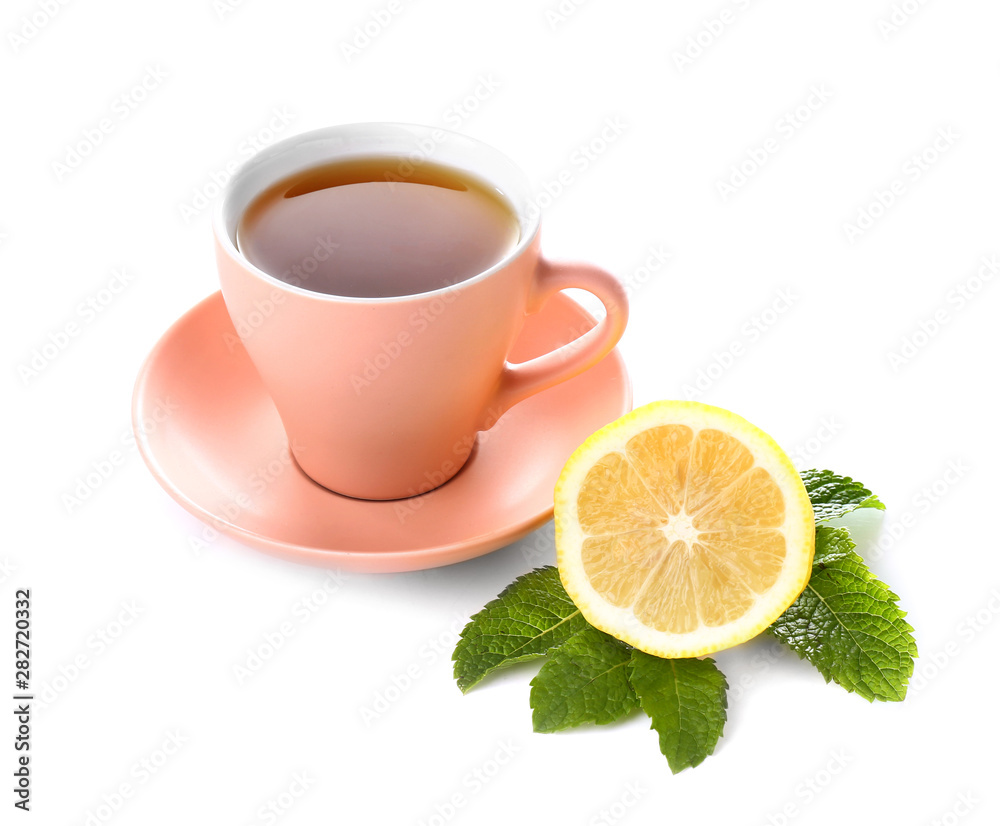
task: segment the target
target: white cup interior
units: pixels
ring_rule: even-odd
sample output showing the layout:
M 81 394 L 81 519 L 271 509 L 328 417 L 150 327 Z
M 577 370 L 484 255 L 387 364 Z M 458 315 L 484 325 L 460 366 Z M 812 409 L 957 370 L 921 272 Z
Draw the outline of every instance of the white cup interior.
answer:
M 365 123 L 332 126 L 291 137 L 262 150 L 238 170 L 229 184 L 215 215 L 215 228 L 220 241 L 230 254 L 240 259 L 244 265 L 287 289 L 291 287 L 255 267 L 240 254 L 236 246 L 236 233 L 239 219 L 255 196 L 272 184 L 298 172 L 333 160 L 388 155 L 399 157 L 398 175 L 405 179 L 410 164 L 431 161 L 475 175 L 499 190 L 514 209 L 520 225 L 520 241 L 502 260 L 474 278 L 482 278 L 516 258 L 531 242 L 538 230 L 539 211 L 533 203 L 530 185 L 524 173 L 506 156 L 489 145 L 463 135 L 438 128 L 417 125 L 386 123 Z

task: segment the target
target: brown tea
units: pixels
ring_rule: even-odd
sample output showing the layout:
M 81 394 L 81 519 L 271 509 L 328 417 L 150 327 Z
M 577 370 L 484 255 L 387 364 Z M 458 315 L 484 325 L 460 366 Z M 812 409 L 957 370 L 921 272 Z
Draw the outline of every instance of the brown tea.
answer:
M 237 226 L 237 247 L 250 262 L 274 277 L 315 292 L 352 297 L 383 297 L 409 295 L 442 288 L 478 275 L 505 257 L 518 243 L 520 231 L 515 211 L 496 188 L 465 172 L 429 162 L 414 165 L 398 157 L 371 157 L 333 162 L 303 170 L 272 185 L 252 200 Z

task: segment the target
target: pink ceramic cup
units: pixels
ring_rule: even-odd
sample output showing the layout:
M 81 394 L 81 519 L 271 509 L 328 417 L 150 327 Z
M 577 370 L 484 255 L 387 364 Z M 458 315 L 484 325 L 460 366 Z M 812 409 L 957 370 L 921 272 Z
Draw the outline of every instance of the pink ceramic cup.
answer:
M 539 253 L 539 214 L 527 177 L 501 152 L 466 136 L 424 126 L 374 123 L 334 126 L 291 137 L 260 152 L 233 176 L 213 220 L 222 292 L 233 323 L 282 420 L 294 458 L 308 476 L 330 490 L 356 498 L 381 500 L 411 497 L 443 484 L 460 470 L 470 454 L 477 433 L 493 426 L 505 411 L 527 397 L 577 375 L 599 362 L 620 341 L 628 316 L 626 293 L 613 275 L 591 265 L 550 263 Z M 235 243 L 237 222 L 251 200 L 267 186 L 302 169 L 339 159 L 379 155 L 398 156 L 401 178 L 411 163 L 426 159 L 477 175 L 500 190 L 514 207 L 521 227 L 518 245 L 489 269 L 450 287 L 412 295 L 374 298 L 340 297 L 311 291 L 275 278 L 244 259 Z M 574 342 L 522 364 L 506 360 L 526 317 L 555 292 L 573 287 L 593 292 L 607 308 L 606 318 Z

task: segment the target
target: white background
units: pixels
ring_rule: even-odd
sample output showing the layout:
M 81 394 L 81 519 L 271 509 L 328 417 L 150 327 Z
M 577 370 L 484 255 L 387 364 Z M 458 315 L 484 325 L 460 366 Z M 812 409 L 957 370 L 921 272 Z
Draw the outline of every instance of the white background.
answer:
M 15 588 L 34 592 L 34 689 L 52 701 L 34 715 L 34 801 L 26 822 L 143 824 L 280 822 L 261 808 L 281 800 L 281 823 L 741 823 L 997 823 L 996 686 L 1000 567 L 995 539 L 998 284 L 977 278 L 982 259 L 999 253 L 997 4 L 984 1 L 906 3 L 896 32 L 879 25 L 894 13 L 889 0 L 812 4 L 787 0 L 553 4 L 400 0 L 386 27 L 350 57 L 343 47 L 385 2 L 68 2 L 52 16 L 41 1 L 11 0 L 0 15 L 3 104 L 0 268 L 3 274 L 5 544 L 0 556 L 0 630 L 10 641 Z M 450 653 L 458 627 L 517 575 L 554 559 L 550 527 L 483 559 L 421 574 L 341 577 L 269 558 L 221 537 L 197 555 L 188 542 L 202 528 L 161 490 L 127 442 L 131 386 L 145 355 L 175 318 L 216 288 L 208 213 L 213 174 L 244 158 L 249 143 L 339 122 L 398 119 L 459 129 L 499 147 L 523 166 L 541 192 L 567 168 L 574 182 L 543 211 L 548 254 L 594 261 L 631 281 L 633 313 L 622 347 L 639 403 L 692 396 L 735 410 L 772 434 L 804 466 L 826 466 L 861 479 L 887 502 L 886 531 L 870 564 L 901 595 L 923 654 L 904 704 L 871 704 L 823 681 L 811 666 L 761 640 L 717 657 L 731 684 L 729 722 L 717 752 L 698 768 L 672 777 L 644 718 L 560 735 L 532 734 L 528 698 L 534 664 L 517 668 L 462 696 L 451 679 Z M 128 459 L 79 506 L 66 504 L 79 479 L 121 447 Z M 276 655 L 240 684 L 235 669 L 286 620 L 295 628 Z M 34 351 L 74 320 L 82 331 L 35 376 L 24 373 Z M 124 267 L 129 285 L 88 322 L 77 310 Z M 725 197 L 718 184 L 769 139 L 775 152 Z M 73 169 L 68 153 L 105 117 L 111 130 Z M 373 722 L 365 713 L 408 671 L 417 674 Z M 151 776 L 140 768 L 173 735 L 185 742 Z M 611 118 L 625 126 L 618 138 L 581 160 Z M 8 711 L 0 751 L 7 789 L 14 755 Z M 483 785 L 474 779 L 505 746 L 514 755 Z M 671 262 L 648 274 L 639 269 L 657 247 L 671 251 Z M 906 188 L 887 209 L 869 208 L 896 179 Z M 861 236 L 844 230 L 863 210 L 881 213 Z M 11 694 L 14 658 L 8 641 L 0 689 Z M 323 588 L 336 591 L 317 612 L 302 607 Z M 682 66 L 690 37 L 707 45 Z M 739 355 L 723 370 L 715 357 L 734 346 Z M 792 306 L 763 317 L 784 290 Z M 942 130 L 952 136 L 920 161 Z M 942 312 L 934 336 L 920 325 Z

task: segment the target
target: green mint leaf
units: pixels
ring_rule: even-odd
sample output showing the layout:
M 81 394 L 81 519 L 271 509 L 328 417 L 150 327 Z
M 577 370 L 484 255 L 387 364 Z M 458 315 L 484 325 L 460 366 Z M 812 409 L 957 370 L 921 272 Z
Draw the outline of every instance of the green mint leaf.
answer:
M 912 629 L 898 605 L 898 597 L 873 575 L 855 551 L 855 545 L 847 530 L 820 526 L 816 532 L 816 549 L 810 581 L 801 595 L 767 630 L 816 667 L 828 682 L 832 680 L 851 692 L 856 692 L 868 700 L 900 701 L 904 699 L 917 652 Z
M 880 501 L 877 496 L 873 494 L 858 506 L 858 509 L 871 508 L 884 511 L 886 508 L 885 504 Z
M 842 516 L 858 508 L 871 508 L 885 510 L 884 504 L 860 483 L 849 478 L 835 474 L 828 470 L 807 470 L 800 473 L 813 506 L 816 522 L 819 523 Z
M 553 650 L 531 683 L 530 704 L 533 710 L 533 728 L 539 732 L 553 732 L 586 723 L 608 724 L 627 714 L 638 706 L 638 700 L 629 682 L 628 673 L 631 647 L 589 625 Z
M 660 750 L 666 757 L 673 774 L 698 765 L 713 752 L 722 734 L 726 718 L 728 683 L 712 659 L 661 659 L 634 649 L 632 653 L 630 680 L 642 707 L 652 720 L 652 727 L 659 735 Z
M 555 566 L 545 566 L 518 578 L 471 619 L 464 629 L 453 654 L 454 675 L 460 689 L 465 693 L 491 672 L 506 665 L 539 657 L 588 626 L 576 606 L 565 592 Z

